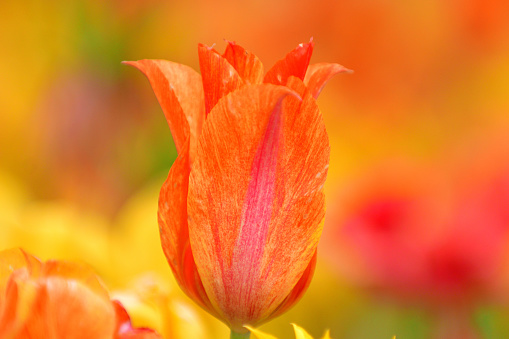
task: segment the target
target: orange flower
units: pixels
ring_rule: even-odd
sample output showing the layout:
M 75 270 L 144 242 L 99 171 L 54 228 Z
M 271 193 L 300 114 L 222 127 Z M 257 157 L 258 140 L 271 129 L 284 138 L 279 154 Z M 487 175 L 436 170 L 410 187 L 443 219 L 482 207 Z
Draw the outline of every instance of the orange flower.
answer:
M 50 261 L 42 263 L 36 258 L 20 249 L 14 249 L 0 252 L 0 338 L 111 338 L 120 339 L 135 338 L 150 339 L 161 338 L 154 331 L 146 329 L 133 329 L 128 315 L 120 303 L 109 299 L 108 293 L 98 278 L 88 267 L 68 262 Z
M 310 282 L 316 259 L 316 248 L 322 229 L 324 214 L 324 200 L 323 189 L 329 161 L 328 137 L 315 99 L 330 77 L 347 69 L 337 64 L 319 64 L 308 67 L 314 45 L 312 41 L 300 45 L 277 63 L 264 75 L 263 65 L 256 56 L 230 41 L 222 55 L 212 48 L 199 44 L 200 75 L 189 67 L 164 60 L 144 60 L 127 63 L 141 70 L 148 78 L 165 114 L 179 154 L 161 190 L 158 215 L 162 245 L 168 261 L 181 288 L 201 306 L 223 321 L 235 332 L 247 332 L 243 325 L 257 325 L 284 312 L 298 300 Z

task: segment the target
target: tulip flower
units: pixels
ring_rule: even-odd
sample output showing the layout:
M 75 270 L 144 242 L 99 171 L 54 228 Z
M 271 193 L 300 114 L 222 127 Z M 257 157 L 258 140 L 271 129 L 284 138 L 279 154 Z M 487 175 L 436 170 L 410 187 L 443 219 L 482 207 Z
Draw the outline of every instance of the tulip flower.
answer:
M 507 262 L 507 242 L 509 234 L 509 149 L 504 139 L 497 138 L 493 144 L 474 140 L 481 150 L 471 146 L 459 162 L 457 154 L 447 153 L 450 164 L 444 168 L 445 160 L 430 166 L 406 164 L 402 166 L 395 161 L 377 167 L 369 174 L 351 182 L 353 187 L 342 195 L 347 199 L 334 202 L 337 214 L 330 219 L 332 227 L 336 229 L 327 240 L 326 248 L 336 261 L 336 269 L 375 292 L 381 293 L 405 304 L 411 303 L 429 311 L 435 337 L 443 338 L 479 338 L 479 331 L 472 317 L 478 306 L 507 299 L 507 289 L 504 276 Z M 353 268 L 342 269 L 349 264 L 340 261 L 346 253 L 356 261 Z M 347 270 L 358 274 L 353 277 Z
M 36 258 L 22 250 L 14 249 L 0 252 L 0 338 L 105 338 L 126 339 L 130 338 L 151 339 L 161 338 L 158 334 L 148 329 L 133 329 L 128 314 L 119 302 L 110 300 L 108 293 L 96 275 L 87 267 L 69 262 L 57 261 L 49 261 L 42 263 Z
M 233 335 L 250 335 L 243 325 L 256 326 L 284 312 L 297 302 L 309 284 L 314 270 L 317 244 L 322 231 L 324 215 L 324 197 L 323 190 L 329 162 L 329 141 L 316 99 L 324 85 L 333 75 L 347 70 L 338 64 L 319 64 L 308 67 L 314 44 L 310 42 L 297 47 L 265 73 L 261 62 L 254 54 L 229 41 L 223 55 L 210 47 L 200 44 L 198 49 L 201 75 L 184 65 L 162 60 L 143 60 L 126 63 L 137 68 L 147 76 L 166 117 L 177 149 L 178 155 L 160 192 L 158 216 L 162 247 L 177 281 L 185 293 L 205 309 L 228 325 Z

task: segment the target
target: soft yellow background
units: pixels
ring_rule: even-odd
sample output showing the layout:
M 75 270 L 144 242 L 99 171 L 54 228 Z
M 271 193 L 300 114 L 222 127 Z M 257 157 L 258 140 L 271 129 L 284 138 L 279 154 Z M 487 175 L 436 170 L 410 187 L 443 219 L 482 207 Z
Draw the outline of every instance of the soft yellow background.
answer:
M 133 69 L 119 64 L 123 60 L 162 58 L 186 64 L 198 70 L 197 44 L 201 42 L 222 49 L 227 38 L 258 54 L 267 69 L 299 43 L 313 38 L 316 44 L 312 62 L 338 62 L 356 71 L 351 75 L 340 75 L 330 81 L 319 100 L 331 141 L 331 160 L 328 185 L 328 217 L 347 199 L 351 184 L 383 163 L 390 168 L 405 164 L 434 164 L 457 158 L 468 163 L 484 162 L 496 168 L 509 149 L 509 2 L 501 0 L 401 1 L 364 0 L 350 1 L 237 1 L 85 0 L 24 1 L 2 0 L 0 10 L 0 248 L 22 246 L 42 259 L 61 258 L 85 261 L 92 265 L 113 291 L 132 289 L 140 275 L 155 271 L 157 278 L 151 278 L 170 300 L 185 304 L 205 332 L 226 337 L 226 328 L 195 307 L 176 287 L 159 245 L 156 216 L 157 193 L 176 155 L 167 124 L 146 79 Z M 384 295 L 362 287 L 352 253 L 339 254 L 329 248 L 341 245 L 333 239 L 339 226 L 327 218 L 316 275 L 307 294 L 293 310 L 261 328 L 275 335 L 291 338 L 293 332 L 289 323 L 297 323 L 319 338 L 328 327 L 333 338 L 415 338 L 430 338 L 438 325 L 428 310 L 415 303 L 404 303 L 392 294 Z M 484 337 L 502 338 L 509 335 L 507 302 L 499 300 L 481 300 L 469 320 Z M 153 309 L 134 317 L 135 322 L 161 327 L 164 320 L 154 320 Z M 180 308 L 175 319 L 165 323 L 179 325 L 178 315 L 188 314 Z M 499 281 L 505 284 L 508 273 L 500 269 Z M 451 176 L 462 176 L 460 165 Z M 484 158 L 469 158 L 470 154 L 484 154 Z M 481 167 L 475 177 L 486 175 Z

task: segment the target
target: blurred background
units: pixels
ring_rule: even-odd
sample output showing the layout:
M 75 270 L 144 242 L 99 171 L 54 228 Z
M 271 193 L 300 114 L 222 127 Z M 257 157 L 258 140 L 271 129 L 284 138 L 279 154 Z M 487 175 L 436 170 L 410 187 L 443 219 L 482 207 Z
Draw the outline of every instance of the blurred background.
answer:
M 185 2 L 154 0 L 68 1 L 2 0 L 0 8 L 0 249 L 21 246 L 42 259 L 54 258 L 80 260 L 91 264 L 114 293 L 132 310 L 135 325 L 153 326 L 168 337 L 227 337 L 227 328 L 194 306 L 176 287 L 159 245 L 156 211 L 158 192 L 177 154 L 167 124 L 147 80 L 134 69 L 121 65 L 121 61 L 148 58 L 169 59 L 198 69 L 197 43 L 201 42 L 223 50 L 227 38 L 258 54 L 267 69 L 299 43 L 313 38 L 316 44 L 312 62 L 338 62 L 356 72 L 332 79 L 318 100 L 331 139 L 331 161 L 327 186 L 327 214 L 315 277 L 304 299 L 288 313 L 261 328 L 284 339 L 293 337 L 290 322 L 298 323 L 317 338 L 329 327 L 333 338 L 444 338 L 509 338 L 509 2 L 502 0 L 399 1 L 367 0 L 268 1 L 194 0 Z

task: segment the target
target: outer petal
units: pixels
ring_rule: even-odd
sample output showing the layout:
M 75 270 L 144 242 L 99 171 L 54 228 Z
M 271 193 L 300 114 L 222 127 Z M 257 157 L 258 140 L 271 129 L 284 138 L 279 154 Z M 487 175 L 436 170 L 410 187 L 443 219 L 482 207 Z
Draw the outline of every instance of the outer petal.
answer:
M 264 78 L 264 83 L 271 83 L 281 85 L 286 85 L 286 82 L 289 76 L 295 76 L 303 80 L 306 73 L 313 50 L 314 44 L 311 39 L 310 43 L 303 44 L 299 44 L 294 50 L 287 54 L 285 58 L 278 61 L 267 73 Z
M 190 67 L 164 60 L 141 60 L 137 61 L 124 62 L 124 63 L 135 67 L 144 73 L 149 80 L 164 113 L 168 123 L 178 152 L 180 153 L 183 146 L 187 139 L 191 136 L 191 154 L 194 155 L 194 142 L 200 133 L 201 127 L 205 118 L 203 86 L 200 75 Z
M 190 166 L 189 163 L 189 143 L 186 143 L 171 168 L 167 178 L 160 192 L 158 214 L 158 218 L 161 242 L 164 253 L 178 283 L 185 293 L 202 307 L 214 314 L 214 310 L 211 306 L 198 274 L 189 242 L 187 207 L 188 186 Z
M 246 50 L 242 47 L 238 45 L 234 42 L 227 41 L 228 44 L 223 55 L 224 58 L 236 69 L 238 73 L 245 83 L 250 84 L 259 84 L 263 82 L 264 72 L 263 65 L 256 55 Z
M 317 257 L 317 253 L 315 249 L 315 253 L 308 266 L 302 275 L 298 282 L 287 297 L 281 304 L 273 314 L 271 314 L 270 318 L 274 318 L 286 312 L 298 302 L 305 292 L 309 286 L 311 282 L 314 272 L 316 265 Z
M 244 87 L 221 100 L 204 125 L 190 179 L 188 206 L 190 238 L 198 269 L 208 296 L 225 321 L 237 331 L 242 331 L 245 324 L 255 325 L 269 317 L 290 293 L 305 271 L 315 251 L 324 215 L 323 185 L 327 169 L 329 152 L 327 135 L 315 100 L 308 94 L 303 102 L 291 96 L 280 102 L 290 91 L 285 87 L 261 85 Z
M 207 115 L 220 99 L 236 89 L 240 88 L 244 83 L 234 66 L 230 64 L 228 60 L 212 48 L 199 43 L 198 50 L 200 66 L 203 82 L 203 87 L 205 95 L 205 111 Z
M 114 334 L 115 324 L 115 318 L 114 311 L 109 298 L 99 295 L 85 284 L 79 281 L 58 277 L 43 278 L 38 282 L 39 294 L 30 318 L 26 322 L 26 332 L 29 338 L 43 337 L 48 338 L 54 337 L 61 338 L 110 338 Z
M 13 249 L 5 250 L 0 252 L 0 302 L 5 294 L 5 289 L 10 276 L 16 270 L 24 267 L 28 270 L 28 274 L 38 275 L 42 264 L 37 258 L 27 253 L 21 249 L 15 248 L 17 249 Z
M 22 267 L 13 272 L 7 282 L 0 301 L 0 337 L 5 339 L 19 337 L 19 333 L 23 330 L 23 327 L 32 310 L 37 298 L 37 288 L 29 282 L 30 273 L 26 267 Z
M 334 75 L 341 73 L 350 73 L 354 72 L 350 70 L 341 65 L 332 63 L 319 63 L 317 64 L 310 65 L 305 75 L 304 82 L 308 88 L 315 99 L 317 98 L 325 85 Z
M 43 264 L 40 275 L 44 278 L 56 277 L 59 278 L 66 279 L 82 283 L 84 285 L 89 289 L 106 300 L 109 300 L 109 294 L 105 286 L 93 270 L 89 266 L 72 262 L 49 260 Z

